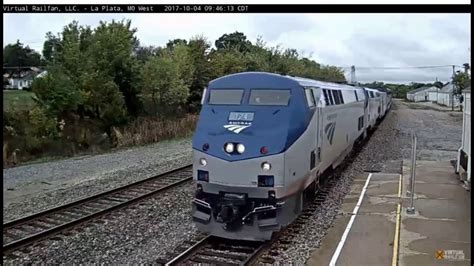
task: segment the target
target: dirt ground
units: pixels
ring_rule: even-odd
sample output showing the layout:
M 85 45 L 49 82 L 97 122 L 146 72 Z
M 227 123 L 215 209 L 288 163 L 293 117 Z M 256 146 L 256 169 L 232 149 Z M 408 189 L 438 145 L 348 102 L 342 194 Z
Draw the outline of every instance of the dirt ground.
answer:
M 447 160 L 456 160 L 457 152 L 461 144 L 462 132 L 462 113 L 458 111 L 445 111 L 436 110 L 436 104 L 428 104 L 422 105 L 414 103 L 409 103 L 399 100 L 395 100 L 394 108 L 398 115 L 398 130 L 402 139 L 399 141 L 402 151 L 403 159 L 410 159 L 411 145 L 411 132 L 415 133 L 417 137 L 417 160 L 432 160 L 436 161 Z

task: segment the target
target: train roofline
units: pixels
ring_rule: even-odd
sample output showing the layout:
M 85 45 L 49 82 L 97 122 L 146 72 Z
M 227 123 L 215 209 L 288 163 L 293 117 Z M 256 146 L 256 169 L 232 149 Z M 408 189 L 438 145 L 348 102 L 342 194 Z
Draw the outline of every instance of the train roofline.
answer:
M 317 80 L 301 77 L 286 75 L 279 74 L 267 72 L 251 71 L 243 72 L 226 75 L 210 81 L 208 85 L 209 87 L 214 83 L 223 79 L 229 78 L 231 77 L 242 76 L 250 74 L 256 74 L 263 75 L 276 78 L 280 78 L 295 82 L 295 85 L 300 85 L 298 86 L 304 87 L 313 86 L 323 88 L 335 88 L 343 90 L 362 90 L 362 88 L 349 85 L 332 82 L 323 81 Z

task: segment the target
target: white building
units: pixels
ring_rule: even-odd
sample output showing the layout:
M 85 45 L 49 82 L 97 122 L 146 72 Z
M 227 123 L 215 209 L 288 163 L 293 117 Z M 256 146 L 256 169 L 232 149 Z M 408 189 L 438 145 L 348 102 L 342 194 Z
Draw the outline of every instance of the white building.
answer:
M 30 87 L 36 77 L 47 74 L 45 73 L 47 72 L 35 67 L 21 67 L 17 68 L 7 68 L 9 69 L 4 68 L 4 72 L 3 76 L 4 80 L 4 89 L 22 90 Z
M 470 91 L 471 91 L 469 86 L 467 89 L 463 91 L 463 95 L 464 99 L 463 103 L 463 122 L 462 139 L 462 143 L 458 153 L 456 172 L 459 174 L 462 166 L 463 173 L 461 175 L 462 180 L 466 182 L 470 188 L 471 166 L 471 112 Z
M 429 101 L 429 93 L 437 90 L 439 89 L 434 86 L 425 86 L 411 91 L 407 93 L 407 100 L 417 102 Z
M 437 97 L 437 101 L 436 101 L 438 104 L 451 107 L 451 106 L 458 107 L 459 107 L 459 101 L 458 97 L 453 95 L 454 89 L 453 83 L 449 83 L 439 90 Z
M 428 101 L 433 102 L 437 102 L 438 94 L 440 90 L 440 89 L 434 86 L 430 88 L 427 93 L 428 93 Z

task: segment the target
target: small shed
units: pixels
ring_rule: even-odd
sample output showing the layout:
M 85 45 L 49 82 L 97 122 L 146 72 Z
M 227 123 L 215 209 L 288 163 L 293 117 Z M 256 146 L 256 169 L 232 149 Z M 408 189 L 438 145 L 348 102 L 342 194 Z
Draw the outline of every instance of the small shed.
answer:
M 462 167 L 461 179 L 469 184 L 466 185 L 470 186 L 471 168 L 471 105 L 470 98 L 471 88 L 469 87 L 461 93 L 464 99 L 463 103 L 463 121 L 462 138 L 462 142 L 461 146 L 458 151 L 457 166 L 455 171 L 459 174 Z
M 433 86 L 424 86 L 417 89 L 411 91 L 407 93 L 407 100 L 417 102 L 427 101 L 429 100 L 428 95 L 429 91 L 435 90 L 437 88 Z
M 436 102 L 441 105 L 448 106 L 459 107 L 460 104 L 459 99 L 457 96 L 453 95 L 454 90 L 454 86 L 452 82 L 448 83 L 444 87 L 439 90 Z

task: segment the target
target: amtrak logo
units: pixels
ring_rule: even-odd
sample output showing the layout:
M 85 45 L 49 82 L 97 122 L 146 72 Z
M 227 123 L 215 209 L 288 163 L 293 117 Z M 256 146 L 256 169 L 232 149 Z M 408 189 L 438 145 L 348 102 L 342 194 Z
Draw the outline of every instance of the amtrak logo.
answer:
M 243 130 L 251 126 L 251 124 L 227 124 L 229 125 L 224 125 L 223 127 L 232 132 L 238 134 Z
M 325 128 L 325 132 L 328 140 L 331 145 L 333 140 L 335 128 L 336 123 L 334 122 L 330 122 L 332 123 L 327 124 Z

